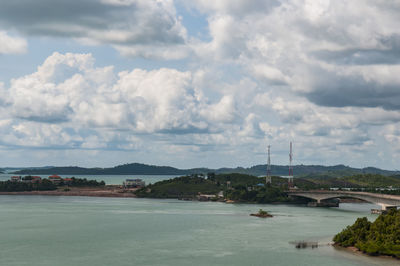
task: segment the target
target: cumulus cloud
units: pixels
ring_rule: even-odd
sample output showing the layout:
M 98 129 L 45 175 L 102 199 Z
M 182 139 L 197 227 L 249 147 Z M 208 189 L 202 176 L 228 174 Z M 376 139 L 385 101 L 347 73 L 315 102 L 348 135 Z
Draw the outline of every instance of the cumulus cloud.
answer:
M 0 31 L 0 54 L 21 54 L 26 52 L 27 50 L 27 42 L 23 39 L 19 37 L 13 37 L 9 35 L 4 31 Z
M 38 140 L 39 136 L 45 132 L 59 136 L 84 135 L 80 140 L 70 137 L 62 138 L 70 145 L 79 145 L 83 148 L 108 147 L 101 139 L 110 141 L 122 131 L 132 132 L 138 134 L 180 134 L 205 133 L 220 128 L 220 123 L 230 123 L 238 116 L 234 102 L 232 97 L 224 96 L 217 102 L 211 101 L 203 96 L 201 89 L 194 86 L 193 76 L 191 72 L 183 72 L 173 69 L 164 68 L 150 71 L 139 69 L 124 71 L 115 74 L 112 67 L 106 67 L 98 68 L 94 67 L 94 58 L 89 54 L 66 54 L 54 53 L 32 74 L 11 80 L 9 88 L 4 86 L 0 87 L 0 95 L 8 118 L 20 118 L 12 126 L 14 133 L 24 139 L 39 144 L 48 136 L 43 134 L 43 140 Z M 112 136 L 100 138 L 98 133 L 105 129 L 111 130 Z M 95 136 L 87 137 L 92 133 L 89 129 L 95 130 Z M 55 139 L 54 143 L 65 144 Z M 33 126 L 36 122 L 39 126 Z M 118 142 L 124 141 L 118 138 Z
M 28 36 L 44 36 L 73 38 L 87 44 L 110 44 L 124 56 L 171 59 L 188 58 L 187 62 L 177 68 L 133 69 L 117 72 L 111 67 L 96 67 L 93 56 L 86 54 L 52 54 L 34 73 L 19 77 L 0 85 L 0 130 L 5 137 L 1 140 L 1 144 L 35 147 L 67 147 L 85 150 L 131 150 L 166 155 L 157 158 L 166 163 L 177 158 L 184 160 L 191 154 L 196 165 L 201 162 L 215 164 L 215 158 L 225 156 L 225 161 L 243 164 L 265 161 L 265 146 L 271 143 L 283 164 L 287 161 L 288 142 L 294 139 L 298 163 L 355 163 L 360 166 L 360 157 L 364 163 L 378 163 L 372 159 L 382 144 L 388 152 L 399 144 L 400 100 L 399 58 L 400 44 L 400 6 L 392 1 L 335 1 L 321 0 L 300 1 L 294 0 L 260 1 L 229 0 L 213 1 L 204 0 L 180 1 L 182 5 L 201 13 L 208 23 L 208 38 L 200 39 L 188 35 L 172 1 L 112 0 L 56 1 L 41 0 L 37 1 L 23 1 L 25 8 L 6 0 L 0 11 L 0 28 Z M 382 154 L 379 163 L 385 164 L 390 155 Z M 25 14 L 26 7 L 32 10 L 29 15 Z M 191 33 L 199 29 L 191 28 Z
M 102 0 L 91 0 L 73 1 L 65 0 L 53 1 L 49 0 L 29 1 L 25 0 L 16 2 L 3 0 L 1 4 L 0 15 L 0 28 L 15 30 L 28 36 L 42 36 L 74 38 L 89 44 L 110 44 L 122 53 L 128 55 L 173 59 L 180 58 L 185 55 L 182 48 L 180 53 L 176 53 L 176 46 L 186 43 L 186 30 L 176 15 L 175 7 L 172 0 L 163 1 L 153 0 L 132 0 L 124 1 Z M 162 49 L 160 53 L 149 53 L 155 49 Z
M 209 1 L 199 0 L 192 4 L 209 16 L 209 26 L 211 41 L 200 43 L 195 50 L 202 56 L 211 54 L 220 60 L 237 64 L 262 83 L 272 86 L 285 85 L 294 92 L 319 105 L 341 107 L 345 106 L 380 107 L 399 110 L 400 84 L 396 74 L 399 70 L 399 51 L 400 22 L 398 18 L 399 5 L 376 1 L 299 1 L 279 1 L 266 4 L 255 1 L 235 1 L 229 8 L 227 1 Z

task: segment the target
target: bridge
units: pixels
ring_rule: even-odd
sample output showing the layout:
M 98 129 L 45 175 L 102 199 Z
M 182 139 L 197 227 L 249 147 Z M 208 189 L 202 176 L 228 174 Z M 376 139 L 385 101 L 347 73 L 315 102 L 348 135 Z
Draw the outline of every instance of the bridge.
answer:
M 309 190 L 311 191 L 288 191 L 287 194 L 291 196 L 303 197 L 311 199 L 316 200 L 317 204 L 316 206 L 322 206 L 321 201 L 337 198 L 352 198 L 361 200 L 382 206 L 382 210 L 386 210 L 387 207 L 392 206 L 400 206 L 400 196 L 396 195 L 381 194 L 365 192 L 347 191 Z

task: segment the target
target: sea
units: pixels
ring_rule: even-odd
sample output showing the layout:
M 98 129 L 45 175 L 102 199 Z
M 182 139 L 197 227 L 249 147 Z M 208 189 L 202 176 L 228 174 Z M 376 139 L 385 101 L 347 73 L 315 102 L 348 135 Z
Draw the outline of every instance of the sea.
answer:
M 264 265 L 276 266 L 351 265 L 357 266 L 390 265 L 400 265 L 400 261 L 384 258 L 378 258 L 357 254 L 328 245 L 334 235 L 355 221 L 359 217 L 367 217 L 372 221 L 378 216 L 370 214 L 370 209 L 377 206 L 370 204 L 342 203 L 339 208 L 316 208 L 279 204 L 230 204 L 214 202 L 201 202 L 164 199 L 115 198 L 20 195 L 0 195 L 0 266 L 68 266 L 72 265 L 81 266 L 108 265 L 112 266 L 155 265 Z M 296 249 L 292 241 L 316 241 L 320 244 L 319 248 Z M 265 219 L 249 216 L 261 208 L 271 213 L 275 217 Z M 94 176 L 84 176 L 88 178 L 106 181 L 114 177 Z M 171 176 L 151 176 L 151 183 Z M 119 176 L 114 183 L 138 176 Z
M 127 179 L 141 179 L 145 181 L 146 185 L 151 183 L 153 184 L 156 182 L 172 178 L 177 177 L 176 175 L 59 175 L 60 177 L 65 178 L 75 177 L 76 178 L 85 178 L 91 180 L 104 181 L 108 185 L 121 185 Z M 6 174 L 0 174 L 0 181 L 10 180 L 10 177 L 16 175 L 8 173 Z M 48 178 L 49 175 L 38 174 L 37 176 L 44 178 Z

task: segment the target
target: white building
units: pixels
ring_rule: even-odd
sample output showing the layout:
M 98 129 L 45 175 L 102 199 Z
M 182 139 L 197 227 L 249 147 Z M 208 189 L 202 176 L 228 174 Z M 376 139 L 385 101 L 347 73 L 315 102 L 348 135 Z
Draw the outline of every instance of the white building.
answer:
M 127 180 L 123 182 L 123 186 L 126 188 L 134 188 L 143 187 L 145 186 L 145 182 L 141 179 L 125 179 Z

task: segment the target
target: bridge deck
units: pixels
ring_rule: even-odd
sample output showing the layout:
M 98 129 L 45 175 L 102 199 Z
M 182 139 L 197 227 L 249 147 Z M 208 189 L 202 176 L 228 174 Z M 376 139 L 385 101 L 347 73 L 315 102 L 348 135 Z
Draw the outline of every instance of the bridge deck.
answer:
M 319 203 L 323 200 L 334 198 L 340 198 L 347 197 L 360 199 L 369 202 L 376 204 L 381 205 L 384 210 L 388 206 L 400 206 L 400 195 L 393 195 L 374 193 L 367 192 L 347 191 L 342 191 L 338 190 L 334 191 L 322 190 L 311 190 L 309 191 L 287 191 L 288 195 L 297 196 L 313 199 Z

